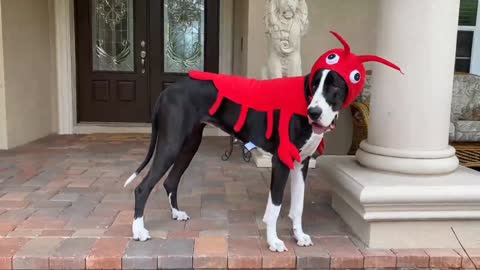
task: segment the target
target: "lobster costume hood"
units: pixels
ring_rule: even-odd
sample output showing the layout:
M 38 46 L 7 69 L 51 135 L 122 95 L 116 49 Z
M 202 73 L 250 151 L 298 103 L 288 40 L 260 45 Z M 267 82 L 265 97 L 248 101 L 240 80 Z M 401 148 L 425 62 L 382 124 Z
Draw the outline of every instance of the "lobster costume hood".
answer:
M 280 117 L 278 130 L 280 141 L 278 149 L 278 155 L 281 161 L 292 170 L 294 166 L 294 161 L 301 162 L 299 151 L 291 142 L 289 136 L 289 126 L 291 117 L 295 114 L 307 117 L 308 105 L 305 93 L 305 76 L 281 78 L 269 80 L 259 80 L 227 75 L 196 71 L 192 71 L 188 74 L 192 79 L 212 81 L 219 92 L 216 100 L 209 112 L 211 116 L 217 112 L 225 98 L 241 106 L 241 112 L 234 128 L 234 132 L 239 132 L 245 123 L 249 109 L 267 113 L 266 139 L 270 139 L 273 132 L 274 119 L 273 114 L 276 110 L 280 111 Z M 365 82 L 365 70 L 363 63 L 373 61 L 382 63 L 401 72 L 400 68 L 391 62 L 377 56 L 357 56 L 351 52 L 349 44 L 337 33 L 331 32 L 340 42 L 344 48 L 333 49 L 328 51 L 318 58 L 311 70 L 308 83 L 311 99 L 315 90 L 312 86 L 313 77 L 318 71 L 326 69 L 337 72 L 344 80 L 348 88 L 348 93 L 342 108 L 348 107 L 362 92 Z M 318 148 L 319 154 L 323 154 L 325 144 L 323 139 Z

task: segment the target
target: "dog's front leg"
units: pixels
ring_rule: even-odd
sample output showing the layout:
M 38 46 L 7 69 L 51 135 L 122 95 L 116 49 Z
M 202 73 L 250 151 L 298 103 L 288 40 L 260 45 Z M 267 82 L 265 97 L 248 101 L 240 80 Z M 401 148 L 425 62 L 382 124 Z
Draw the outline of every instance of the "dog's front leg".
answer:
M 280 211 L 285 187 L 288 177 L 290 171 L 279 159 L 277 155 L 272 157 L 272 168 L 271 183 L 270 192 L 267 205 L 265 214 L 263 220 L 266 224 L 267 234 L 267 242 L 271 251 L 281 252 L 288 251 L 283 241 L 279 239 L 277 235 L 276 226 Z
M 305 181 L 306 175 L 308 169 L 309 157 L 302 164 L 296 163 L 294 170 L 290 172 L 291 188 L 291 205 L 290 209 L 289 216 L 292 220 L 292 224 L 294 236 L 297 241 L 297 245 L 302 246 L 309 246 L 313 245 L 311 237 L 303 232 L 302 223 L 302 218 L 304 202 Z

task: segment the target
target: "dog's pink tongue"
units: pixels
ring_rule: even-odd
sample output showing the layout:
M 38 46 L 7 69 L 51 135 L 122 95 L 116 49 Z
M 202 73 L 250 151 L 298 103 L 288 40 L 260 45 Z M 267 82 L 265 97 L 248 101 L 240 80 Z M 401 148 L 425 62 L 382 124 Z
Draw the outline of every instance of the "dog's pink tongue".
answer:
M 326 132 L 327 131 L 327 127 L 319 126 L 321 125 L 314 124 L 313 126 L 312 124 L 312 129 L 314 133 L 318 134 L 322 134 Z

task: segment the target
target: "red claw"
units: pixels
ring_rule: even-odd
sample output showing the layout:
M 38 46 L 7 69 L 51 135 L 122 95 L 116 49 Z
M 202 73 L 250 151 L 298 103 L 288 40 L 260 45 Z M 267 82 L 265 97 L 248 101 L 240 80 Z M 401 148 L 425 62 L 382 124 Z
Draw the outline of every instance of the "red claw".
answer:
M 291 170 L 295 169 L 294 168 L 294 164 L 290 157 L 289 156 L 286 160 L 282 160 L 287 167 Z
M 278 151 L 278 154 L 280 159 L 289 169 L 293 170 L 294 168 L 294 161 L 301 162 L 301 158 L 299 153 L 296 147 L 291 143 L 286 143 L 284 144 L 280 144 Z
M 288 146 L 284 144 L 280 144 L 278 151 L 279 158 L 288 168 L 293 169 L 294 165 L 293 166 L 293 161 L 291 156 L 290 153 Z
M 298 150 L 291 142 L 289 146 L 290 148 L 290 153 L 293 158 L 298 162 L 300 163 L 301 162 L 301 158 Z

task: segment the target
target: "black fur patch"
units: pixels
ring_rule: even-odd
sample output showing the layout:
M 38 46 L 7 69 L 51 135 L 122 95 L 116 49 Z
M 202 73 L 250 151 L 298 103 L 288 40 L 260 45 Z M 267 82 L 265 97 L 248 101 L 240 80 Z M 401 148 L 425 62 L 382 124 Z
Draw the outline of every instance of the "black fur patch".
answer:
M 348 92 L 348 87 L 343 78 L 339 74 L 334 71 L 330 71 L 328 74 L 324 84 L 323 95 L 327 103 L 331 106 L 333 111 L 340 111 L 346 99 Z M 322 78 L 323 70 L 320 70 L 315 73 L 312 85 L 315 93 Z

